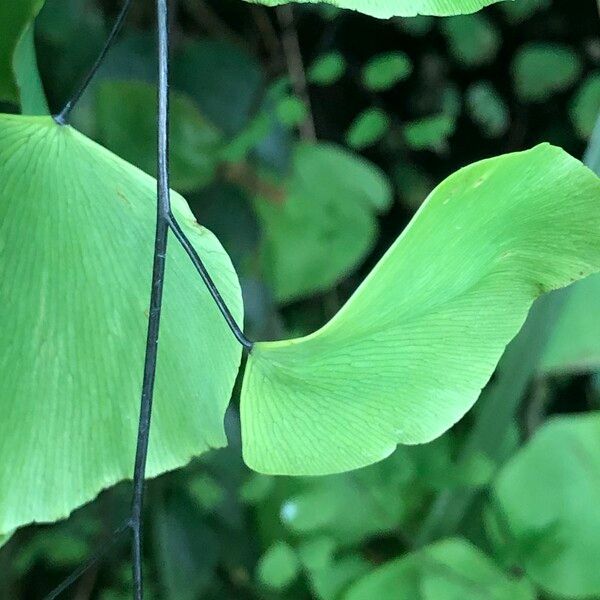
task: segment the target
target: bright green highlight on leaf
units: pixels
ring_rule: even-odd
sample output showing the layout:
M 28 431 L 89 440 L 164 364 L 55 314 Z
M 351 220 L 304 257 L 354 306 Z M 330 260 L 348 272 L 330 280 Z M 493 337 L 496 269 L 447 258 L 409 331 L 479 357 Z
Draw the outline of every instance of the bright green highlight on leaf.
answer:
M 458 538 L 444 540 L 385 564 L 365 576 L 354 584 L 344 596 L 345 600 L 441 600 L 535 600 L 535 594 L 531 585 L 526 582 L 513 579 L 503 572 L 482 552 L 466 540 Z
M 397 83 L 409 77 L 412 71 L 412 64 L 407 55 L 401 52 L 391 52 L 373 57 L 365 66 L 362 73 L 362 81 L 364 86 L 368 89 L 375 91 L 384 91 L 390 89 Z
M 98 137 L 107 148 L 151 175 L 156 173 L 156 87 L 145 82 L 131 81 L 106 81 L 100 85 L 97 94 L 97 117 Z M 170 110 L 170 162 L 172 186 L 180 191 L 188 191 L 207 185 L 214 176 L 219 160 L 219 152 L 223 144 L 220 132 L 202 116 L 195 104 L 186 94 L 172 91 Z
M 292 172 L 284 185 L 281 197 L 269 197 L 264 194 L 255 199 L 255 207 L 263 227 L 262 262 L 265 276 L 272 288 L 277 300 L 285 302 L 328 289 L 357 266 L 372 248 L 377 234 L 376 214 L 386 209 L 391 201 L 391 189 L 383 173 L 366 160 L 332 144 L 298 144 L 292 159 Z
M 358 11 L 379 18 L 390 18 L 396 16 L 413 17 L 417 15 L 447 16 L 471 13 L 475 12 L 499 0 L 292 0 L 293 2 L 316 3 L 324 2 L 333 6 Z M 271 7 L 289 3 L 289 0 L 246 0 L 255 3 L 259 3 Z
M 18 103 L 20 98 L 19 91 L 15 76 L 14 67 L 15 51 L 24 32 L 43 6 L 45 0 L 3 0 L 0 4 L 0 100 Z
M 346 141 L 348 145 L 358 150 L 364 149 L 380 140 L 387 132 L 390 126 L 390 119 L 386 112 L 379 108 L 374 107 L 365 110 L 355 118 L 346 134 Z
M 597 532 L 600 514 L 600 414 L 596 412 L 588 415 L 555 418 L 542 427 L 522 450 L 508 462 L 495 483 L 495 501 L 501 509 L 498 520 L 511 547 L 521 547 L 520 564 L 535 583 L 552 596 L 576 598 L 600 597 L 600 572 L 597 567 L 600 553 L 600 537 Z
M 523 101 L 534 102 L 542 101 L 557 92 L 565 90 L 575 82 L 581 71 L 581 63 L 577 54 L 567 46 L 549 43 L 530 43 L 521 48 L 517 54 L 512 65 L 514 84 L 517 93 Z
M 0 326 L 3 342 L 0 348 L 0 441 L 10 459 L 0 464 L 0 535 L 32 521 L 56 521 L 93 497 L 102 489 L 132 475 L 146 334 L 156 210 L 156 181 L 71 128 L 57 126 L 50 117 L 0 116 Z M 185 464 L 192 456 L 225 444 L 223 418 L 240 361 L 240 349 L 183 250 L 173 241 L 169 252 L 148 471 L 150 477 Z M 239 323 L 242 319 L 241 293 L 232 265 L 215 236 L 197 224 L 181 195 L 172 193 L 173 210 L 209 270 Z
M 248 361 L 241 398 L 243 450 L 247 465 L 258 471 L 274 474 L 315 475 L 355 469 L 387 457 L 398 444 L 423 444 L 441 435 L 470 409 L 491 375 L 505 347 L 521 327 L 533 301 L 541 294 L 600 270 L 600 181 L 590 170 L 558 148 L 544 144 L 533 149 L 478 162 L 456 172 L 435 189 L 402 234 L 338 314 L 318 332 L 303 338 L 255 345 Z
M 570 105 L 569 112 L 572 121 L 579 136 L 583 139 L 587 140 L 591 135 L 597 120 L 600 114 L 600 71 L 596 71 L 585 80 L 574 96 Z

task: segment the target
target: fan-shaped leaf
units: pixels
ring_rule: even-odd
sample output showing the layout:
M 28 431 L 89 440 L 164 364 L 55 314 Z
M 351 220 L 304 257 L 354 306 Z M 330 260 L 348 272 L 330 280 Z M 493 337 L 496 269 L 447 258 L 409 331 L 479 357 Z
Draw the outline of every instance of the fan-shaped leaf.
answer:
M 379 18 L 390 18 L 394 16 L 412 17 L 418 15 L 448 16 L 472 13 L 499 0 L 291 0 L 295 2 L 317 3 L 324 2 L 340 8 L 355 10 Z M 288 3 L 290 0 L 246 0 L 251 2 L 273 7 Z
M 391 198 L 390 186 L 380 170 L 367 161 L 331 144 L 299 144 L 294 153 L 292 173 L 285 185 L 285 194 L 279 199 L 256 197 L 255 206 L 263 227 L 264 237 L 262 251 L 262 261 L 266 277 L 279 301 L 286 301 L 327 289 L 358 265 L 372 247 L 377 233 L 376 213 L 387 208 Z
M 0 116 L 0 329 L 3 341 L 0 354 L 0 535 L 31 521 L 51 521 L 65 516 L 75 507 L 93 498 L 100 490 L 130 476 L 133 464 L 146 333 L 154 232 L 156 181 L 70 128 L 57 126 L 50 117 Z M 191 457 L 226 442 L 222 423 L 239 363 L 240 350 L 183 250 L 174 243 L 169 254 L 148 469 L 149 477 L 185 464 Z M 183 198 L 173 192 L 173 209 L 239 321 L 242 316 L 240 289 L 231 263 L 213 234 L 197 225 Z
M 348 600 L 413 600 L 417 598 L 425 600 L 477 600 L 484 598 L 491 600 L 533 600 L 535 595 L 531 585 L 525 581 L 519 581 L 511 578 L 500 570 L 490 559 L 477 548 L 465 540 L 458 538 L 450 538 L 442 541 L 383 565 L 365 576 L 352 586 L 343 599 Z
M 398 443 L 411 444 L 427 442 L 442 434 L 472 406 L 492 372 L 505 347 L 520 328 L 534 299 L 545 291 L 563 286 L 600 268 L 600 181 L 590 170 L 558 148 L 545 144 L 526 152 L 489 159 L 460 170 L 435 189 L 404 232 L 338 314 L 318 332 L 303 338 L 255 345 L 248 362 L 242 392 L 242 429 L 245 460 L 250 467 L 266 473 L 325 474 L 357 468 L 388 457 Z
M 538 431 L 532 439 L 502 470 L 495 484 L 495 501 L 501 510 L 499 522 L 505 524 L 508 544 L 522 548 L 520 564 L 532 580 L 548 593 L 559 597 L 582 598 L 600 597 L 600 572 L 597 567 L 600 553 L 600 538 L 597 533 L 600 518 L 600 413 L 590 415 L 555 418 Z

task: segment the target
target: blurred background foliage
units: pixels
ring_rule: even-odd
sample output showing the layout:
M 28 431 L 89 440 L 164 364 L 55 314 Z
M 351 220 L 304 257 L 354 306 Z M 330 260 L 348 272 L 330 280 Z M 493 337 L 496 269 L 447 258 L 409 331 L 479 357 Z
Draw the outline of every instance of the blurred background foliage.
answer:
M 178 0 L 172 26 L 172 187 L 185 194 L 199 222 L 215 232 L 231 256 L 242 281 L 249 337 L 261 340 L 307 334 L 331 318 L 397 236 L 437 182 L 472 161 L 550 141 L 582 157 L 600 110 L 600 38 L 595 0 L 518 0 L 499 4 L 474 15 L 439 19 L 424 17 L 380 21 L 329 6 L 297 5 L 273 10 L 233 0 Z M 201 457 L 183 469 L 148 482 L 146 559 L 147 597 L 176 600 L 244 598 L 429 600 L 464 599 L 600 598 L 600 415 L 600 288 L 598 276 L 538 303 L 522 333 L 511 345 L 477 407 L 445 436 L 426 446 L 399 448 L 390 458 L 357 472 L 318 478 L 269 477 L 249 472 L 241 460 L 237 395 L 226 419 L 230 446 Z M 125 30 L 73 116 L 74 126 L 152 174 L 155 160 L 155 51 L 153 3 L 136 2 Z M 97 548 L 126 515 L 130 487 L 121 483 L 62 523 L 19 530 L 0 550 L 0 598 L 40 598 Z M 36 24 L 38 62 L 51 109 L 60 109 L 96 55 L 120 6 L 116 0 L 48 0 Z M 129 553 L 124 543 L 82 578 L 66 597 L 114 600 L 130 597 Z M 600 169 L 599 147 L 587 160 Z

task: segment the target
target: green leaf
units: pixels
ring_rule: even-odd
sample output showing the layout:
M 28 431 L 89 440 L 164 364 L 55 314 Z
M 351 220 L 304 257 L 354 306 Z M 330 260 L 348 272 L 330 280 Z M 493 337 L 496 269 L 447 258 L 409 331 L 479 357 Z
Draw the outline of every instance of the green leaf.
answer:
M 490 83 L 485 81 L 481 81 L 470 86 L 467 91 L 466 98 L 467 107 L 472 119 L 481 127 L 485 135 L 492 138 L 498 137 L 502 135 L 507 131 L 510 121 L 508 110 L 505 103 L 494 87 Z
M 577 54 L 567 46 L 557 44 L 536 42 L 525 45 L 518 52 L 513 62 L 512 69 L 515 89 L 517 94 L 524 102 L 537 102 L 542 101 L 555 93 L 562 91 L 570 87 L 577 79 L 581 71 L 581 63 Z
M 548 8 L 551 4 L 552 0 L 520 0 L 512 2 L 502 2 L 499 6 L 505 14 L 507 21 L 512 24 L 519 23 L 527 19 L 539 11 Z
M 14 71 L 14 64 L 15 52 L 22 36 L 28 27 L 33 21 L 43 5 L 45 0 L 8 0 L 0 3 L 0 100 L 18 103 L 20 99 L 20 95 Z
M 259 561 L 257 574 L 259 581 L 268 587 L 279 590 L 283 589 L 290 585 L 297 576 L 299 569 L 299 561 L 294 549 L 284 542 L 280 541 L 271 546 Z
M 368 574 L 353 585 L 345 596 L 343 600 L 413 600 L 417 598 L 424 600 L 493 600 L 534 600 L 535 596 L 533 589 L 527 582 L 513 579 L 503 572 L 482 552 L 466 540 L 459 538 L 450 538 L 409 554 L 387 563 Z
M 337 7 L 358 11 L 379 18 L 390 18 L 396 16 L 413 17 L 417 15 L 447 16 L 471 13 L 479 10 L 484 7 L 494 3 L 499 0 L 291 0 L 293 2 L 318 3 L 322 1 Z M 289 3 L 290 0 L 246 0 L 255 3 L 259 3 L 271 7 Z
M 597 119 L 600 114 L 600 71 L 596 71 L 585 80 L 575 94 L 570 104 L 569 111 L 570 117 L 579 136 L 583 139 L 588 139 L 592 134 Z
M 277 118 L 281 124 L 287 127 L 293 127 L 298 125 L 306 119 L 308 112 L 306 105 L 301 99 L 295 96 L 286 96 L 279 101 L 276 107 Z
M 49 114 L 49 110 L 45 94 L 38 70 L 34 36 L 33 24 L 30 24 L 21 37 L 14 52 L 13 61 L 13 67 L 20 98 L 21 110 L 22 114 L 37 115 L 45 115 Z
M 541 372 L 549 373 L 580 373 L 591 372 L 600 369 L 600 314 L 600 275 L 593 275 L 574 284 L 566 296 L 564 307 L 554 327 L 540 365 Z
M 151 175 L 156 174 L 156 90 L 154 85 L 138 81 L 105 81 L 99 86 L 97 94 L 97 123 L 99 140 L 109 149 Z M 170 162 L 172 185 L 177 190 L 188 191 L 207 185 L 214 176 L 219 160 L 219 151 L 222 145 L 221 135 L 216 128 L 206 121 L 188 96 L 178 92 L 171 92 L 170 119 Z
M 376 213 L 386 209 L 391 200 L 391 190 L 382 172 L 368 161 L 332 144 L 300 144 L 295 148 L 291 175 L 284 185 L 285 193 L 281 199 L 269 198 L 264 195 L 256 198 L 255 205 L 263 229 L 262 262 L 265 275 L 278 301 L 288 301 L 328 289 L 357 266 L 372 248 L 377 234 Z
M 501 512 L 512 544 L 519 544 L 523 549 L 521 565 L 532 580 L 549 594 L 562 597 L 581 598 L 599 597 L 600 593 L 600 572 L 597 568 L 597 558 L 600 554 L 600 538 L 597 534 L 600 510 L 600 413 L 554 418 L 542 427 L 525 447 L 507 463 L 498 477 L 494 489 L 495 502 Z
M 135 449 L 146 330 L 155 223 L 156 181 L 71 128 L 57 126 L 50 117 L 25 117 L 4 115 L 0 117 L 0 291 L 2 302 L 0 330 L 6 342 L 0 348 L 0 438 L 2 442 L 0 476 L 0 535 L 32 521 L 55 521 L 92 498 L 102 489 L 131 476 Z M 169 254 L 148 467 L 150 477 L 185 464 L 193 456 L 226 443 L 222 421 L 239 365 L 240 350 L 182 248 L 173 242 Z M 173 210 L 213 277 L 239 323 L 242 319 L 241 293 L 233 267 L 215 236 L 197 224 L 181 195 L 172 193 Z
M 455 127 L 455 119 L 452 115 L 440 114 L 419 119 L 405 124 L 404 129 L 404 135 L 407 145 L 415 150 L 422 150 L 429 149 L 437 151 L 443 149 L 449 137 L 454 133 Z
M 390 126 L 390 119 L 386 112 L 378 108 L 368 108 L 357 116 L 352 123 L 346 135 L 346 141 L 348 145 L 358 150 L 364 149 L 380 140 L 386 133 Z
M 592 172 L 559 148 L 544 144 L 525 152 L 509 154 L 479 162 L 459 170 L 434 190 L 410 224 L 339 313 L 319 331 L 303 338 L 255 345 L 247 364 L 241 399 L 242 432 L 245 462 L 255 470 L 273 474 L 315 475 L 355 469 L 387 457 L 398 444 L 423 444 L 441 435 L 470 409 L 491 375 L 505 347 L 519 330 L 535 297 L 600 270 L 600 180 Z
M 263 94 L 264 76 L 257 60 L 244 49 L 230 42 L 206 38 L 202 40 L 185 44 L 182 49 L 174 54 L 172 61 L 172 81 L 174 86 L 190 95 L 199 107 L 203 115 L 228 136 L 238 134 L 254 114 Z
M 412 36 L 419 37 L 428 34 L 433 28 L 435 24 L 435 18 L 431 16 L 421 16 L 423 15 L 410 18 L 398 18 L 394 19 L 394 24 L 401 30 Z
M 401 52 L 388 52 L 390 53 L 380 54 L 372 58 L 365 66 L 362 73 L 362 83 L 368 89 L 375 91 L 384 91 L 390 89 L 399 82 L 404 80 L 409 77 L 412 71 L 412 64 L 407 55 Z
M 442 30 L 447 39 L 451 53 L 459 63 L 466 67 L 474 67 L 489 63 L 493 61 L 500 47 L 501 39 L 497 30 L 487 18 L 479 14 L 449 18 L 442 21 Z
M 311 65 L 307 73 L 307 78 L 309 82 L 315 85 L 325 86 L 333 84 L 339 80 L 344 74 L 346 70 L 346 61 L 343 55 L 337 51 L 333 51 L 319 56 Z

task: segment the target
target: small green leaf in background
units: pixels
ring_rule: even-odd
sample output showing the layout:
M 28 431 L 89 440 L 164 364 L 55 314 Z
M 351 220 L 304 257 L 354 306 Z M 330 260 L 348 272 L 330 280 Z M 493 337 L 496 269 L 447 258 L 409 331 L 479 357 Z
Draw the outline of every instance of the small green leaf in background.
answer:
M 527 444 L 503 468 L 494 485 L 494 501 L 500 511 L 500 522 L 506 521 L 505 534 L 512 545 L 519 544 L 523 553 L 519 565 L 538 586 L 552 596 L 575 598 L 600 597 L 600 571 L 597 567 L 600 554 L 600 537 L 597 532 L 600 514 L 600 413 L 586 415 L 555 417 L 542 427 Z
M 411 18 L 401 17 L 393 19 L 394 24 L 401 30 L 416 37 L 420 37 L 429 33 L 435 25 L 435 17 L 420 15 Z
M 454 133 L 455 127 L 455 119 L 447 114 L 440 114 L 419 119 L 405 124 L 404 127 L 404 135 L 407 145 L 414 150 L 423 150 L 428 149 L 438 151 L 443 150 L 448 138 Z
M 299 561 L 294 549 L 284 542 L 277 542 L 271 546 L 259 560 L 257 568 L 257 574 L 259 581 L 268 587 L 278 590 L 284 589 L 292 583 L 297 576 L 299 571 Z
M 450 538 L 404 556 L 379 567 L 356 582 L 344 596 L 344 600 L 414 600 L 418 598 L 425 600 L 530 600 L 536 599 L 533 587 L 524 580 L 520 581 L 503 572 L 481 551 L 466 540 L 459 538 Z
M 562 287 L 600 269 L 600 179 L 591 171 L 559 148 L 544 144 L 525 152 L 509 154 L 476 163 L 459 170 L 436 188 L 401 235 L 338 314 L 320 330 L 303 338 L 256 344 L 248 360 L 240 398 L 244 460 L 252 469 L 269 474 L 317 475 L 356 469 L 388 457 L 398 444 L 426 443 L 441 435 L 470 409 L 491 375 L 506 346 L 521 327 L 534 300 L 544 292 Z
M 151 175 L 156 175 L 156 90 L 152 84 L 130 80 L 125 81 L 105 81 L 100 84 L 97 93 L 97 130 L 100 141 L 109 149 Z M 218 130 L 202 116 L 192 100 L 187 95 L 172 91 L 171 96 L 170 119 L 170 164 L 172 185 L 176 190 L 189 191 L 207 185 L 214 176 L 219 160 L 219 151 L 222 145 L 222 138 Z
M 542 101 L 555 93 L 562 91 L 568 88 L 575 82 L 581 71 L 581 62 L 574 50 L 567 46 L 559 44 L 537 42 L 524 45 L 518 52 L 512 64 L 512 71 L 515 89 L 518 96 L 525 102 L 537 102 Z
M 346 61 L 342 53 L 337 51 L 333 51 L 319 56 L 311 65 L 307 73 L 307 78 L 309 82 L 315 85 L 326 86 L 336 83 L 344 74 L 346 70 Z
M 504 134 L 507 130 L 510 123 L 510 119 L 507 107 L 504 101 L 493 86 L 489 82 L 481 81 L 471 85 L 466 92 L 466 105 L 472 120 L 480 126 L 486 136 L 492 138 L 498 137 Z
M 374 107 L 365 110 L 356 117 L 350 126 L 346 134 L 346 140 L 347 144 L 358 151 L 372 145 L 378 141 L 386 134 L 390 127 L 390 118 L 384 110 Z
M 308 114 L 308 110 L 304 102 L 299 98 L 295 96 L 286 96 L 279 101 L 276 107 L 276 112 L 279 122 L 286 127 L 293 127 L 298 125 L 304 121 Z
M 495 58 L 501 43 L 500 35 L 489 19 L 481 14 L 473 14 L 445 19 L 441 23 L 442 30 L 448 41 L 450 51 L 458 63 L 466 67 L 475 67 L 492 62 Z
M 494 3 L 499 0 L 292 0 L 293 2 L 314 3 L 326 2 L 340 8 L 344 8 L 361 12 L 374 17 L 386 19 L 396 16 L 413 17 L 417 15 L 427 15 L 442 16 L 457 15 L 475 12 L 486 6 Z M 286 4 L 291 0 L 246 0 L 253 3 L 259 3 L 271 7 Z
M 67 516 L 73 509 L 95 497 L 101 490 L 131 476 L 135 449 L 148 314 L 148 297 L 156 214 L 156 181 L 68 126 L 60 127 L 49 117 L 1 116 L 0 121 L 0 219 L 3 228 L 0 266 L 1 330 L 10 343 L 0 345 L 0 363 L 11 376 L 0 378 L 0 440 L 10 446 L 11 461 L 0 462 L 0 535 L 28 523 L 53 521 Z M 226 443 L 223 421 L 242 353 L 181 246 L 175 245 L 170 249 L 156 384 L 156 398 L 148 461 L 148 477 L 185 465 L 191 457 Z M 229 258 L 212 233 L 197 224 L 183 197 L 172 192 L 173 211 L 205 263 L 238 323 L 243 314 L 239 284 Z M 19 464 L 19 477 L 15 477 L 14 465 Z M 14 176 L 22 170 L 27 177 Z
M 582 139 L 587 140 L 592 134 L 596 122 L 600 113 L 600 70 L 590 75 L 581 85 L 574 95 L 570 103 L 569 112 L 571 119 L 578 134 Z
M 552 0 L 519 0 L 513 2 L 509 1 L 500 3 L 499 6 L 504 13 L 508 22 L 512 24 L 517 24 L 529 18 L 539 11 L 546 9 L 551 5 Z
M 7 101 L 17 104 L 20 100 L 20 96 L 14 69 L 15 52 L 23 34 L 31 24 L 42 7 L 45 0 L 4 0 L 0 5 L 0 100 Z
M 294 151 L 291 176 L 283 185 L 283 197 L 274 198 L 259 194 L 255 201 L 256 210 L 263 227 L 262 263 L 265 276 L 277 300 L 285 302 L 328 289 L 355 268 L 371 249 L 377 234 L 376 214 L 386 209 L 391 199 L 390 186 L 382 172 L 366 160 L 332 144 L 299 144 Z M 327 262 L 323 263 L 322 256 L 328 256 Z
M 391 52 L 377 55 L 370 59 L 363 69 L 362 76 L 362 82 L 365 88 L 375 91 L 384 91 L 389 89 L 409 77 L 412 71 L 412 64 L 407 55 L 401 52 Z

